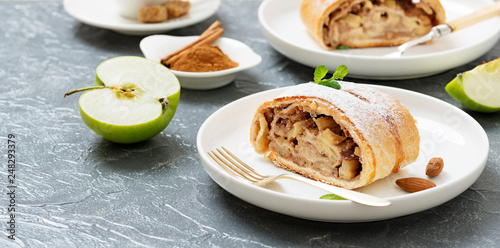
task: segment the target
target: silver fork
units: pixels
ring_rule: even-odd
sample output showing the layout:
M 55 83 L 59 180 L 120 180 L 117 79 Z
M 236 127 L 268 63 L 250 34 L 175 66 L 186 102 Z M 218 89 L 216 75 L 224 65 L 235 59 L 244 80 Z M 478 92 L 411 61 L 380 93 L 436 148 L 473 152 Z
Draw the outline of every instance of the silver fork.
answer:
M 221 150 L 217 148 L 215 151 L 208 152 L 208 154 L 216 163 L 233 176 L 243 178 L 258 186 L 262 186 L 270 182 L 280 179 L 289 179 L 301 182 L 318 188 L 327 191 L 336 195 L 352 201 L 353 202 L 365 205 L 381 207 L 391 205 L 391 202 L 380 198 L 354 191 L 326 184 L 303 177 L 299 175 L 293 174 L 265 175 L 259 173 L 234 155 L 225 148 L 221 146 Z

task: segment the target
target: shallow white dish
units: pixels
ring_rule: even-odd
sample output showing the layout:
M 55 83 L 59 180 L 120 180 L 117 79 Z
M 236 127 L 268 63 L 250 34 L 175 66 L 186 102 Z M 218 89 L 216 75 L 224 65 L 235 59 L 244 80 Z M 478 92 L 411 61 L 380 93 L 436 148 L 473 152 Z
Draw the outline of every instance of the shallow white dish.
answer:
M 262 58 L 249 47 L 245 44 L 239 41 L 229 38 L 221 37 L 211 44 L 217 46 L 232 60 L 239 64 L 237 67 L 225 70 L 210 72 L 187 72 L 171 70 L 178 78 L 182 87 L 188 89 L 206 90 L 221 87 L 232 82 L 236 76 L 238 72 L 251 68 L 257 65 L 261 62 Z M 195 41 L 200 36 L 181 36 L 159 35 L 151 35 L 141 40 L 140 44 L 140 48 L 145 57 L 156 62 L 160 62 L 162 58 L 178 50 Z
M 290 180 L 282 180 L 269 184 L 267 188 L 255 186 L 231 176 L 212 161 L 207 152 L 221 146 L 226 147 L 247 163 L 264 173 L 275 174 L 287 172 L 274 166 L 271 161 L 256 153 L 249 142 L 250 123 L 257 107 L 265 101 L 273 99 L 287 88 L 282 88 L 267 91 L 244 97 L 225 106 L 211 115 L 200 127 L 197 138 L 197 148 L 205 170 L 216 183 L 232 194 L 250 203 L 275 212 L 306 219 L 330 222 L 363 222 L 389 219 L 422 211 L 439 205 L 457 196 L 471 186 L 483 171 L 489 151 L 489 143 L 485 131 L 472 117 L 452 105 L 432 97 L 411 91 L 381 86 L 370 86 L 389 94 L 398 99 L 409 109 L 418 122 L 418 126 L 421 137 L 421 150 L 417 161 L 405 167 L 398 172 L 357 190 L 365 193 L 388 199 L 393 204 L 388 207 L 369 207 L 348 201 L 320 200 L 319 197 L 328 193 Z M 395 179 L 412 176 L 426 178 L 425 167 L 431 157 L 443 157 L 445 164 L 443 172 L 437 177 L 430 179 L 436 183 L 438 187 L 415 193 L 407 193 L 396 186 Z
M 319 65 L 323 64 L 333 71 L 341 64 L 347 65 L 349 69 L 349 77 L 373 79 L 394 79 L 415 78 L 439 73 L 444 71 L 467 63 L 481 56 L 494 46 L 500 36 L 500 18 L 496 17 L 478 24 L 443 37 L 427 45 L 423 45 L 412 48 L 401 58 L 387 58 L 382 56 L 396 51 L 396 47 L 354 49 L 329 51 L 320 47 L 308 33 L 300 18 L 299 11 L 301 0 L 265 0 L 259 7 L 258 16 L 264 36 L 277 51 L 297 62 L 315 68 Z M 441 0 L 447 16 L 447 21 L 452 20 L 470 13 L 475 10 L 492 4 L 492 0 Z
M 213 15 L 219 8 L 221 0 L 190 0 L 191 4 L 191 8 L 186 15 L 160 23 L 155 23 L 145 24 L 133 19 L 124 18 L 119 14 L 114 1 L 106 0 L 64 0 L 64 8 L 69 15 L 83 23 L 101 28 L 113 30 L 119 33 L 131 35 L 145 35 L 164 32 L 171 30 L 188 26 L 202 21 Z

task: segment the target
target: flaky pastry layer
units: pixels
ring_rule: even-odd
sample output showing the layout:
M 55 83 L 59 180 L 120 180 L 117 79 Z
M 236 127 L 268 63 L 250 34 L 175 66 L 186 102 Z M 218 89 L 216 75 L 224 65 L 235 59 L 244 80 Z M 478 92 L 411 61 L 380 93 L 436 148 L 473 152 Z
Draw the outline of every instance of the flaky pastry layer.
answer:
M 338 90 L 312 83 L 304 84 L 292 87 L 276 99 L 264 103 L 258 107 L 251 124 L 250 141 L 257 151 L 272 160 L 276 165 L 319 181 L 349 189 L 365 186 L 398 170 L 416 160 L 419 153 L 419 135 L 415 120 L 408 110 L 397 100 L 388 95 L 376 90 L 351 83 L 341 82 L 342 89 Z

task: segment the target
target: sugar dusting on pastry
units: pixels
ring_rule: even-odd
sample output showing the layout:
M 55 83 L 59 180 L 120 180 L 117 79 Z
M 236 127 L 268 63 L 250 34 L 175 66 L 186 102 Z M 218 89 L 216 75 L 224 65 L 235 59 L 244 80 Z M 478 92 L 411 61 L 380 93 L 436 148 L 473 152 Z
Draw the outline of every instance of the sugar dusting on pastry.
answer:
M 412 116 L 406 108 L 399 108 L 400 103 L 398 99 L 393 98 L 378 90 L 353 83 L 344 81 L 338 81 L 341 86 L 341 90 L 332 89 L 312 83 L 303 84 L 293 87 L 280 95 L 283 96 L 301 96 L 318 97 L 331 103 L 335 106 L 341 106 L 345 116 L 348 116 L 349 118 L 357 128 L 366 129 L 368 125 L 374 125 L 374 123 L 369 121 L 374 112 L 384 119 L 395 139 L 397 154 L 396 160 L 398 165 L 392 170 L 395 174 L 402 165 L 408 161 L 403 155 L 401 144 L 401 139 L 404 134 L 400 134 L 396 126 L 400 123 L 409 120 L 401 120 L 398 118 L 408 118 Z
M 415 161 L 419 151 L 419 137 L 415 122 L 409 111 L 396 99 L 376 89 L 348 82 L 340 81 L 341 89 L 339 90 L 314 83 L 306 83 L 291 87 L 274 99 L 264 103 L 257 109 L 251 129 L 251 142 L 257 150 L 273 161 L 276 165 L 322 182 L 346 188 L 359 188 L 386 176 Z
M 386 100 L 376 96 L 383 93 L 350 82 L 340 81 L 341 87 L 340 91 L 313 83 L 302 84 L 292 87 L 284 92 L 278 97 L 295 96 L 316 97 L 332 103 L 332 107 L 336 107 L 342 110 L 347 117 L 353 121 L 358 120 L 355 125 L 373 125 L 373 123 L 367 122 L 367 117 L 372 116 L 375 112 L 382 116 L 387 115 L 386 109 L 390 107 L 384 105 L 388 103 Z M 358 93 L 362 98 L 356 96 Z M 375 92 L 378 94 L 371 94 Z

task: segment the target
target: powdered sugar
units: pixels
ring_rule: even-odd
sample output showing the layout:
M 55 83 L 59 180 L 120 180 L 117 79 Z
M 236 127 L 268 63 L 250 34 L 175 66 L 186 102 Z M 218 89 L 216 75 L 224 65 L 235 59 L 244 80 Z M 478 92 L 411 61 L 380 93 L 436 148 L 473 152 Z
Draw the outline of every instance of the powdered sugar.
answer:
M 353 83 L 340 81 L 341 86 L 341 90 L 339 90 L 314 83 L 307 83 L 295 86 L 284 92 L 278 97 L 310 97 L 319 98 L 332 104 L 328 107 L 338 110 L 358 128 L 363 130 L 375 128 L 376 124 L 380 122 L 373 121 L 373 118 L 377 119 L 387 115 L 387 106 L 383 105 L 388 101 L 384 98 L 391 97 L 378 91 L 365 87 L 357 85 Z
M 344 112 L 350 118 L 368 121 L 365 117 L 361 117 L 360 115 L 370 116 L 374 113 L 376 113 L 385 119 L 389 117 L 394 118 L 398 118 L 399 115 L 395 112 L 400 108 L 396 107 L 400 104 L 398 100 L 378 90 L 350 82 L 342 81 L 338 81 L 342 88 L 339 90 L 313 83 L 307 83 L 295 86 L 281 94 L 280 97 L 289 96 L 293 96 L 316 97 L 329 102 Z
M 340 113 L 341 118 L 350 122 L 349 127 L 358 131 L 362 138 L 374 145 L 381 145 L 377 142 L 387 139 L 393 139 L 396 156 L 396 166 L 392 171 L 398 171 L 400 163 L 405 161 L 400 128 L 410 124 L 412 117 L 408 110 L 400 104 L 398 100 L 378 90 L 348 82 L 338 82 L 342 85 L 340 90 L 311 83 L 303 84 L 293 87 L 285 92 L 280 96 L 317 98 L 329 102 L 328 108 L 333 109 L 336 113 Z M 382 136 L 382 138 L 376 136 Z

